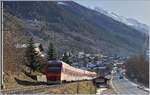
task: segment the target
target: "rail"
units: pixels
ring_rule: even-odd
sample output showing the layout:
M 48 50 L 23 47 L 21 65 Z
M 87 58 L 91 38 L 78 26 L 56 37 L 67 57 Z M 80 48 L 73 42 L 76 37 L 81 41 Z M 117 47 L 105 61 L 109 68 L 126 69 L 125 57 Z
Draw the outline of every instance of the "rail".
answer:
M 32 86 L 25 88 L 14 89 L 2 90 L 1 91 L 2 94 L 14 94 L 25 93 L 30 92 L 41 89 L 48 88 L 56 87 L 60 87 L 62 85 L 41 85 L 39 86 Z
M 77 82 L 65 83 L 61 84 L 57 84 L 53 85 L 55 84 L 51 85 L 44 85 L 32 86 L 24 88 L 13 89 L 1 90 L 0 92 L 3 94 L 22 94 L 25 93 L 23 94 L 27 93 L 28 94 L 33 92 L 33 94 L 36 90 L 40 90 L 43 89 L 44 91 L 44 88 L 48 88 L 61 87 L 67 84 L 75 84 L 78 82 L 76 81 Z

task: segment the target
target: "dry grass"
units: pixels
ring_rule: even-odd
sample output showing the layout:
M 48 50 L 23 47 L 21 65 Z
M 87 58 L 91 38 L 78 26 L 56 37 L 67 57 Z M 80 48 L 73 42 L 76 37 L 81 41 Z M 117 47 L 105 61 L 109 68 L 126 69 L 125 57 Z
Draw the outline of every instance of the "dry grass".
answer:
M 13 74 L 10 72 L 6 72 L 8 73 L 5 73 L 4 79 L 5 89 L 15 89 L 25 87 L 24 85 L 21 85 L 16 82 L 15 78 L 17 78 L 21 80 L 27 80 L 32 82 L 35 80 L 33 80 L 29 77 L 28 77 L 22 72 L 15 74 L 17 73 Z
M 51 93 L 56 94 L 77 94 L 77 81 L 76 83 L 72 83 L 68 84 L 55 88 L 45 89 L 45 92 L 43 93 L 49 94 L 53 94 Z M 95 94 L 96 87 L 95 89 L 95 87 L 91 81 L 85 81 L 83 82 L 79 82 L 79 87 L 78 94 Z

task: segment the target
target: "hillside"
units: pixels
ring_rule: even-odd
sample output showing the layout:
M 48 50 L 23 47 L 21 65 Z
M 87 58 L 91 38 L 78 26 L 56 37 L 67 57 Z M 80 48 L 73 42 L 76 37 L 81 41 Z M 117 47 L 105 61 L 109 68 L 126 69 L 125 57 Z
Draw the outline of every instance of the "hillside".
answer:
M 143 34 L 139 31 L 132 28 L 107 16 L 93 10 L 87 8 L 76 3 L 72 1 L 64 1 L 58 2 L 54 1 L 36 2 L 16 2 L 6 1 L 8 2 L 4 2 L 4 29 L 9 32 L 5 33 L 10 34 L 14 33 L 15 36 L 11 36 L 12 40 L 14 44 L 27 42 L 25 40 L 32 36 L 37 42 L 41 42 L 46 50 L 48 41 L 54 38 L 57 48 L 58 49 L 60 53 L 66 51 L 66 50 L 79 51 L 92 52 L 90 53 L 97 52 L 101 52 L 105 54 L 112 55 L 117 54 L 121 56 L 127 56 L 132 54 L 139 53 L 144 49 L 145 49 L 145 45 L 144 45 L 147 39 L 147 35 Z

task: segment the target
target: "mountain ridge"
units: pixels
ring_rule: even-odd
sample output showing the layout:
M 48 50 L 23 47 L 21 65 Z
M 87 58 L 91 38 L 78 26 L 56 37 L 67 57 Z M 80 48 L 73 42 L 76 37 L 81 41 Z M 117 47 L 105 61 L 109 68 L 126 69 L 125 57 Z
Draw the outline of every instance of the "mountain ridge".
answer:
M 77 51 L 94 52 L 99 52 L 110 55 L 116 54 L 120 55 L 125 56 L 137 53 L 139 53 L 144 47 L 140 45 L 146 42 L 147 36 L 136 30 L 124 24 L 114 20 L 111 18 L 97 12 L 97 11 L 89 9 L 76 3 L 72 1 L 62 1 L 58 5 L 58 1 L 47 1 L 41 2 L 37 1 L 33 2 L 34 1 L 28 2 L 16 2 L 6 1 L 8 2 L 4 2 L 4 10 L 5 8 L 4 14 L 9 14 L 17 19 L 17 20 L 14 21 L 19 25 L 21 25 L 22 29 L 21 31 L 16 32 L 17 37 L 23 37 L 27 40 L 32 35 L 35 39 L 43 44 L 45 48 L 47 48 L 47 44 L 50 38 L 52 38 L 53 34 L 55 34 L 55 42 L 58 49 L 62 52 L 69 50 Z M 11 17 L 9 15 L 5 16 L 4 15 L 5 22 L 6 21 L 4 29 L 11 27 L 7 24 L 12 23 L 13 18 L 10 20 L 6 19 Z M 18 28 L 17 25 L 16 28 Z
M 144 33 L 148 34 L 149 28 L 149 26 L 140 22 L 136 20 L 131 18 L 127 18 L 116 14 L 117 13 L 111 12 L 110 12 L 101 8 L 97 7 L 96 7 L 92 10 L 95 10 L 107 16 L 111 17 L 116 20 L 126 24 L 129 26 L 130 26 Z

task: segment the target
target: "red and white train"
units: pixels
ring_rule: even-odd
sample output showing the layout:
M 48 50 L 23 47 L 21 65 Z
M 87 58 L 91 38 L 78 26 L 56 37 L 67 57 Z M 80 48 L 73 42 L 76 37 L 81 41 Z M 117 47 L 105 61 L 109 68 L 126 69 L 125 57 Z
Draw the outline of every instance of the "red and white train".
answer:
M 66 82 L 75 81 L 86 80 L 90 80 L 96 77 L 96 73 L 94 72 L 84 70 L 73 67 L 67 64 L 62 61 L 48 61 L 46 64 L 46 69 L 45 69 L 47 81 L 49 83 L 59 83 Z

